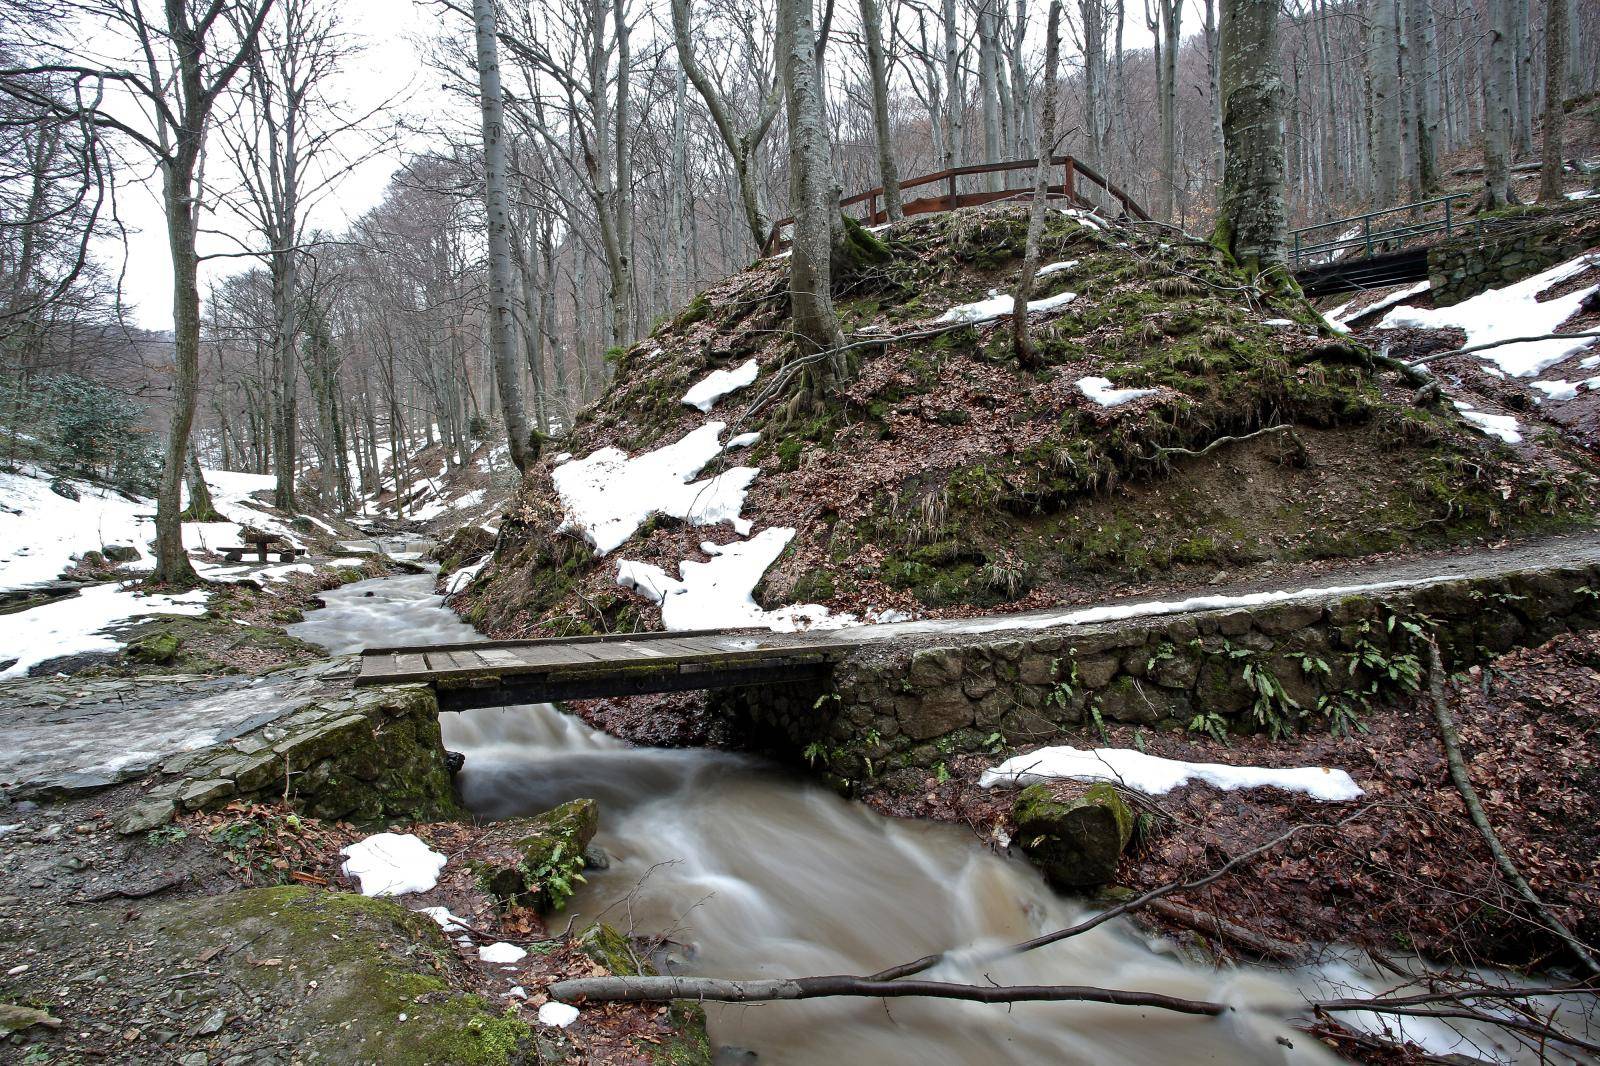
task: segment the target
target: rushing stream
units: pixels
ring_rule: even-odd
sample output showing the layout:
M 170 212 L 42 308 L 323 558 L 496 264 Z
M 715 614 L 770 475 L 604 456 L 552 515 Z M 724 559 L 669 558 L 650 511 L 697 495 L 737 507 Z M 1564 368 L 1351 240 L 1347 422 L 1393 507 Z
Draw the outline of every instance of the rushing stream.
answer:
M 466 806 L 488 819 L 533 814 L 576 796 L 593 797 L 602 807 L 598 844 L 613 858 L 608 870 L 594 872 L 569 906 L 579 926 L 598 916 L 624 930 L 668 936 L 678 972 L 731 978 L 867 973 L 944 948 L 997 946 L 1069 924 L 1083 913 L 1078 905 L 1053 893 L 1027 863 L 995 855 L 961 827 L 886 818 L 756 759 L 714 751 L 639 749 L 594 730 L 548 704 L 445 715 L 445 744 L 467 755 L 459 781 Z M 757 1051 L 760 1063 L 808 1064 L 1167 1063 L 1297 1063 L 1334 1061 L 1316 1040 L 1245 1008 L 1219 1020 L 1130 1007 L 1066 1004 L 989 1005 L 905 999 L 714 1006 L 710 1009 L 713 1041 Z M 1119 922 L 1084 936 L 997 964 L 941 967 L 927 978 L 966 982 L 1089 984 L 1248 1004 L 1298 1002 L 1301 994 L 1286 975 L 1248 969 L 1206 969 L 1187 965 Z M 294 631 L 339 653 L 374 646 L 481 639 L 431 595 L 431 574 L 359 582 L 325 595 L 328 605 Z M 1307 989 L 1321 981 L 1302 973 Z

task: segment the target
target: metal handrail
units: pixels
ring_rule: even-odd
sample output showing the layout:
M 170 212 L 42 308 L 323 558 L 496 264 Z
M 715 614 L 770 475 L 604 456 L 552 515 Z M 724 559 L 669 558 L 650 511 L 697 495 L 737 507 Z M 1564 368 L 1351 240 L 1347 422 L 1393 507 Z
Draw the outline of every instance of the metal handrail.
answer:
M 1303 227 L 1292 231 L 1292 262 L 1298 268 L 1309 258 L 1356 248 L 1364 249 L 1364 258 L 1370 258 L 1377 254 L 1376 248 L 1415 237 L 1442 232 L 1447 239 L 1464 226 L 1456 221 L 1455 202 L 1473 199 L 1472 193 L 1455 193 Z M 1376 230 L 1372 226 L 1373 220 L 1382 216 L 1403 213 L 1415 215 L 1424 209 L 1443 204 L 1444 212 L 1442 219 L 1411 222 Z M 1310 244 L 1304 242 L 1305 235 L 1321 230 L 1347 226 L 1353 223 L 1360 224 L 1360 233 Z M 1481 222 L 1473 219 L 1472 227 L 1481 234 Z

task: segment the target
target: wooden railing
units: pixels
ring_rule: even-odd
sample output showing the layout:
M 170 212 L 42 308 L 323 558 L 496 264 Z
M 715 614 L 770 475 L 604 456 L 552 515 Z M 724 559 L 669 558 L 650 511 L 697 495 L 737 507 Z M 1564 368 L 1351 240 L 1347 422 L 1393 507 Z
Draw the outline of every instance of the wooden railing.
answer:
M 927 185 L 944 184 L 943 194 L 903 201 L 903 212 L 906 216 L 954 210 L 961 207 L 976 206 L 1032 193 L 1031 187 L 962 193 L 957 189 L 958 179 L 969 176 L 1018 171 L 1033 172 L 1038 164 L 1037 158 L 950 168 L 899 182 L 901 192 Z M 1048 187 L 1047 192 L 1086 208 L 1097 206 L 1081 194 L 1084 184 L 1101 189 L 1107 198 L 1120 204 L 1125 213 L 1143 221 L 1150 221 L 1150 216 L 1138 203 L 1092 168 L 1070 156 L 1056 156 L 1049 163 L 1062 168 L 1062 183 Z M 887 212 L 880 208 L 884 191 L 880 186 L 839 200 L 840 209 L 866 203 L 866 212 L 861 221 L 868 226 L 887 221 Z M 763 246 L 763 254 L 771 254 L 785 245 L 781 232 L 795 221 L 791 216 L 775 221 Z
M 1340 259 L 1344 253 L 1355 251 L 1358 255 L 1350 258 L 1371 258 L 1377 255 L 1396 251 L 1417 238 L 1435 235 L 1446 238 L 1469 229 L 1482 232 L 1482 222 L 1469 216 L 1466 210 L 1477 196 L 1472 193 L 1458 193 L 1334 220 L 1292 231 L 1291 266 L 1294 270 L 1326 264 Z M 1442 209 L 1432 217 L 1426 217 L 1431 209 Z

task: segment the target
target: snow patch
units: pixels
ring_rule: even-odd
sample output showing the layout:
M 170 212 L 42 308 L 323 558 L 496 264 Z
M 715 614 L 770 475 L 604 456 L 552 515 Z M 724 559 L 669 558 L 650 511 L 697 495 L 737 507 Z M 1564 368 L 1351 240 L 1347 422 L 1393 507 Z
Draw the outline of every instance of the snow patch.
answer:
M 686 561 L 679 564 L 680 580 L 651 564 L 627 560 L 618 562 L 617 583 L 662 606 L 663 629 L 670 630 L 761 628 L 783 632 L 814 628 L 834 628 L 857 623 L 853 615 L 833 615 L 822 605 L 808 604 L 793 605 L 771 611 L 764 610 L 751 598 L 754 587 L 796 533 L 792 528 L 772 527 L 745 541 L 722 545 L 706 542 L 700 548 L 713 558 L 706 562 Z
M 682 402 L 694 407 L 703 412 L 709 412 L 716 401 L 728 394 L 750 385 L 756 380 L 759 372 L 757 361 L 752 358 L 736 368 L 715 370 L 691 387 L 682 397 Z
M 491 551 L 479 559 L 473 564 L 462 568 L 454 572 L 447 581 L 445 592 L 445 596 L 453 596 L 465 589 L 494 557 Z
M 1076 383 L 1081 392 L 1093 402 L 1104 408 L 1112 408 L 1154 393 L 1159 390 L 1153 389 L 1118 389 L 1113 387 L 1108 378 L 1092 376 L 1079 379 Z
M 1554 333 L 1559 325 L 1572 315 L 1587 296 L 1600 289 L 1600 285 L 1586 287 L 1567 295 L 1540 302 L 1536 297 L 1547 289 L 1600 262 L 1600 254 L 1589 253 L 1516 283 L 1486 292 L 1445 308 L 1425 309 L 1403 306 L 1391 310 L 1378 325 L 1380 329 L 1407 326 L 1435 329 L 1454 327 L 1466 332 L 1466 347 L 1523 337 Z M 1476 354 L 1515 378 L 1533 376 L 1592 343 L 1593 338 L 1542 340 L 1503 345 Z
M 415 912 L 425 915 L 437 923 L 443 931 L 447 933 L 469 928 L 465 921 L 451 912 L 446 906 L 431 906 L 420 908 Z
M 548 1026 L 564 1028 L 575 1022 L 579 1015 L 578 1009 L 570 1005 L 553 1001 L 549 1001 L 539 1006 L 538 1017 L 540 1023 Z
M 1048 276 L 1052 274 L 1070 269 L 1078 265 L 1081 260 L 1074 259 L 1065 261 L 1053 262 L 1040 267 L 1035 274 L 1036 278 Z
M 737 448 L 743 448 L 752 446 L 760 440 L 761 431 L 753 431 L 735 435 L 726 444 L 724 449 L 731 450 Z
M 551 477 L 568 517 L 562 528 L 580 530 L 602 556 L 624 543 L 652 513 L 664 513 L 698 526 L 727 522 L 741 535 L 748 535 L 751 524 L 740 516 L 748 486 L 760 471 L 752 467 L 735 467 L 707 480 L 691 481 L 723 448 L 718 442 L 726 423 L 714 420 L 674 443 L 632 458 L 615 446 L 601 449 L 582 459 L 568 461 L 556 467 Z
M 1391 294 L 1364 306 L 1350 310 L 1353 300 L 1340 305 L 1327 313 L 1324 317 L 1331 327 L 1342 333 L 1350 333 L 1349 322 L 1356 318 L 1391 308 L 1405 300 L 1429 290 L 1431 286 L 1431 281 L 1425 280 L 1407 288 Z
M 506 942 L 498 942 L 479 948 L 479 957 L 481 961 L 494 964 L 513 964 L 523 959 L 527 953 L 524 949 Z
M 988 298 L 980 301 L 953 306 L 938 318 L 936 322 L 980 323 L 1010 315 L 1015 307 L 1012 294 L 991 290 Z M 1028 302 L 1027 309 L 1030 313 L 1054 311 L 1076 300 L 1077 294 L 1071 291 Z
M 438 875 L 446 863 L 446 856 L 430 848 L 424 841 L 412 834 L 397 834 L 385 832 L 373 835 L 345 847 L 339 853 L 347 858 L 342 868 L 344 875 L 358 879 L 361 893 L 366 896 L 389 896 L 428 891 L 437 885 Z
M 1465 419 L 1473 423 L 1486 434 L 1496 437 L 1508 444 L 1518 444 L 1523 440 L 1517 421 L 1509 415 L 1495 415 L 1476 410 L 1473 406 L 1458 400 L 1452 402 Z
M 207 593 L 201 590 L 175 595 L 143 595 L 115 584 L 86 586 L 78 596 L 49 603 L 18 613 L 0 616 L 0 664 L 15 656 L 0 672 L 0 679 L 25 677 L 35 665 L 58 657 L 120 650 L 125 642 L 104 631 L 132 623 L 139 618 L 156 613 L 196 616 L 205 614 Z
M 1069 746 L 1047 747 L 1008 759 L 981 774 L 979 785 L 988 789 L 1000 784 L 1019 786 L 1061 779 L 1112 781 L 1149 795 L 1162 795 L 1196 780 L 1223 790 L 1269 787 L 1302 793 L 1314 799 L 1331 802 L 1352 801 L 1365 793 L 1345 771 L 1321 767 L 1280 769 L 1191 762 L 1161 758 L 1131 749 L 1103 748 L 1083 751 Z

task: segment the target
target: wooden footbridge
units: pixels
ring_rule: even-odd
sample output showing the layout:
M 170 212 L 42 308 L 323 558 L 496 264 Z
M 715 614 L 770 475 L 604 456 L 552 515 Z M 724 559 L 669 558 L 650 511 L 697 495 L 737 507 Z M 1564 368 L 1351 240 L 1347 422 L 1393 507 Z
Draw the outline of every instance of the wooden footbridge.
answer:
M 1424 280 L 1428 277 L 1427 251 L 1435 243 L 1465 234 L 1484 235 L 1486 227 L 1505 225 L 1504 220 L 1484 220 L 1471 215 L 1476 193 L 1457 193 L 1325 222 L 1290 231 L 1289 267 L 1308 298 Z M 904 216 L 948 211 L 1032 196 L 1032 186 L 960 192 L 962 179 L 1036 171 L 1037 158 L 950 168 L 900 181 L 901 194 L 933 186 L 940 191 L 903 200 Z M 1047 194 L 1083 210 L 1106 210 L 1144 223 L 1154 220 L 1136 200 L 1093 168 L 1070 155 L 1051 157 L 1049 167 L 1060 171 L 1060 182 L 1047 185 Z M 889 220 L 881 186 L 840 199 L 840 209 L 859 211 L 862 225 L 876 225 Z M 775 221 L 763 247 L 763 254 L 771 255 L 788 245 L 783 232 L 795 222 L 792 216 Z
M 709 631 L 642 633 L 521 641 L 496 641 L 417 648 L 372 649 L 364 652 L 356 685 L 423 683 L 435 686 L 441 711 L 592 698 L 820 680 L 860 645 L 840 629 L 787 634 L 762 631 Z

